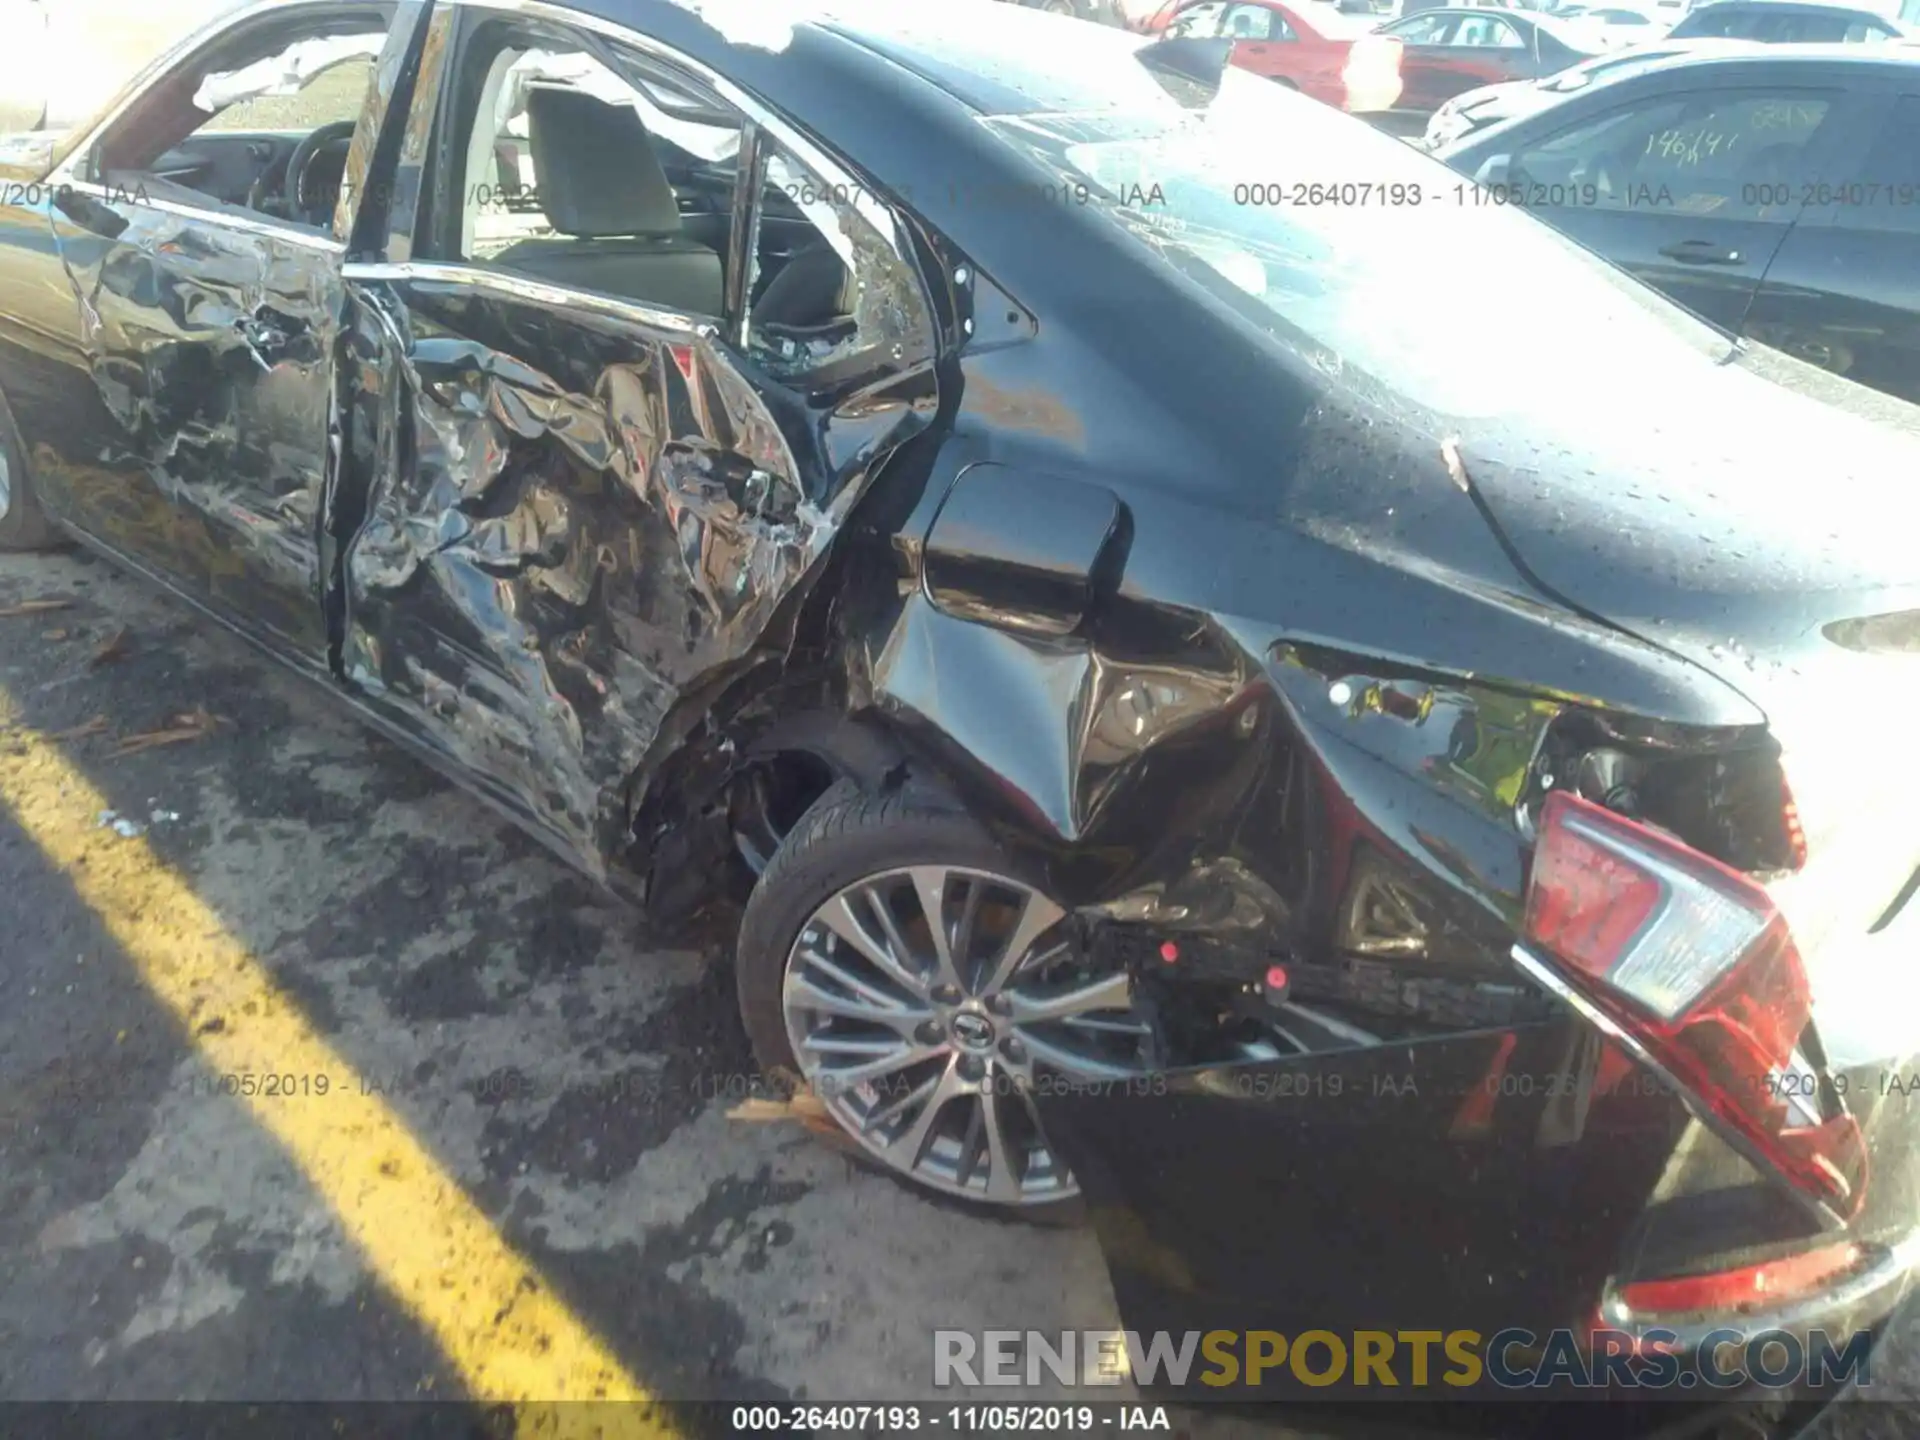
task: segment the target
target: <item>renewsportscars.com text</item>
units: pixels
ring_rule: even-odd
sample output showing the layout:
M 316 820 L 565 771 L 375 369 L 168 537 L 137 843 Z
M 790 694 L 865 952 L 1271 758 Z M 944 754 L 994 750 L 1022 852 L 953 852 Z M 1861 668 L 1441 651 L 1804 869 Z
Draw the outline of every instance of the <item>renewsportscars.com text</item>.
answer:
M 1747 1331 L 1729 1327 L 1709 1333 L 1697 1350 L 1682 1351 L 1675 1331 L 1555 1330 L 1544 1335 L 1516 1327 L 1486 1335 L 1474 1330 L 1307 1330 L 1291 1336 L 1272 1330 L 1185 1332 L 987 1330 L 934 1332 L 934 1386 L 1107 1386 L 1131 1379 L 1143 1385 L 1223 1389 L 1308 1387 L 1373 1393 L 1434 1387 L 1515 1390 L 1733 1390 L 1745 1387 L 1828 1389 L 1870 1383 L 1871 1335 L 1865 1330 L 1834 1337 L 1818 1329 L 1804 1336 L 1777 1329 Z

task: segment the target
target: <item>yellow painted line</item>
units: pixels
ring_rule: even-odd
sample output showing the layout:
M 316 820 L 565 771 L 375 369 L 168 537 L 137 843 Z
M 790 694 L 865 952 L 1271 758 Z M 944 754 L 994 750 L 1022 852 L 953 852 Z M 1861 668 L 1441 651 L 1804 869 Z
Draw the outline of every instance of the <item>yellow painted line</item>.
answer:
M 327 1094 L 234 1096 L 281 1144 L 330 1206 L 379 1279 L 429 1333 L 479 1402 L 522 1406 L 520 1434 L 671 1436 L 672 1422 L 590 1328 L 567 1308 L 537 1271 L 505 1241 L 459 1185 L 378 1094 L 363 1094 L 354 1068 L 315 1029 L 242 942 L 142 838 L 123 838 L 97 821 L 110 802 L 44 735 L 10 722 L 0 736 L 0 800 L 50 861 L 61 869 L 157 997 L 170 1009 L 216 1075 L 327 1077 Z M 549 1401 L 628 1401 L 619 1405 L 555 1405 Z M 0 714 L 12 720 L 12 700 L 0 691 Z

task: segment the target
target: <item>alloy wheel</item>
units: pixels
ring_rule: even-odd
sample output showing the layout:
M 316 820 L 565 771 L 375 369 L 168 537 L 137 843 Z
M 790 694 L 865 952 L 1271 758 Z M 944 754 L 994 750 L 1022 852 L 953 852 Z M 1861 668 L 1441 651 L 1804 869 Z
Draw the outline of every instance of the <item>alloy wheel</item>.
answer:
M 1077 1194 L 1077 1185 L 1048 1142 L 1032 1099 L 1036 1085 L 1134 1078 L 1146 1072 L 1147 1027 L 1131 1009 L 1127 973 L 1088 967 L 1058 905 L 1022 881 L 949 865 L 888 870 L 844 888 L 819 907 L 801 929 L 788 957 L 782 996 L 788 1036 L 803 1076 L 846 1131 L 889 1168 L 937 1190 L 996 1205 L 1019 1206 L 1062 1200 Z

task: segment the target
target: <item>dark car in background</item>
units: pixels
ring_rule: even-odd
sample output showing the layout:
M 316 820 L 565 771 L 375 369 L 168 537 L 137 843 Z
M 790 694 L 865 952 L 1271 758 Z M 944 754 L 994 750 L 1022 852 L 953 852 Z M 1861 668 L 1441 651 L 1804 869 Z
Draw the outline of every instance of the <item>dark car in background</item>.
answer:
M 1716 324 L 1909 401 L 1920 398 L 1920 50 L 1903 46 L 1760 47 L 1737 52 L 1673 57 L 1435 151 L 1449 166 L 1492 183 L 1498 192 Z
M 1602 54 L 1539 80 L 1502 82 L 1462 93 L 1438 108 L 1429 119 L 1424 135 L 1416 143 L 1431 151 L 1489 126 L 1550 108 L 1573 93 L 1634 74 L 1652 64 L 1679 54 L 1738 50 L 1752 43 L 1743 41 L 1685 40 L 1652 42 Z
M 1874 10 L 1799 0 L 1711 0 L 1694 8 L 1667 32 L 1670 39 L 1739 39 L 1771 44 L 1794 43 L 1881 43 L 1910 35 L 1909 26 Z
M 1918 1264 L 1914 1111 L 1884 1085 L 1913 1066 L 1920 781 L 1904 766 L 1920 562 L 1902 525 L 1920 450 L 1912 411 L 1711 327 L 1410 148 L 1238 68 L 1216 42 L 1159 41 L 998 4 L 943 7 L 271 0 L 188 42 L 0 206 L 0 544 L 73 536 L 228 624 L 487 800 L 590 876 L 664 919 L 740 887 L 733 960 L 741 1020 L 765 1077 L 798 1077 L 850 1153 L 944 1201 L 1036 1216 L 1087 1200 L 1131 1329 L 1611 1336 L 1632 1360 L 1716 1359 L 1719 1326 L 1864 1336 L 1907 1290 Z M 358 75 L 299 126 L 218 124 L 232 109 Z M 1280 155 L 1356 190 L 1351 203 L 1294 202 Z M 1470 1391 L 1418 1350 L 1399 1392 L 1465 1399 Z M 499 142 L 525 128 L 525 190 L 500 204 Z M 1505 1406 L 1494 1434 L 1557 1433 Z
M 1393 134 L 1420 135 L 1433 111 L 1459 94 L 1488 84 L 1549 76 L 1605 51 L 1609 47 L 1593 28 L 1535 11 L 1449 7 L 1426 10 L 1383 25 L 1352 45 L 1345 76 L 1349 94 L 1348 109 Z

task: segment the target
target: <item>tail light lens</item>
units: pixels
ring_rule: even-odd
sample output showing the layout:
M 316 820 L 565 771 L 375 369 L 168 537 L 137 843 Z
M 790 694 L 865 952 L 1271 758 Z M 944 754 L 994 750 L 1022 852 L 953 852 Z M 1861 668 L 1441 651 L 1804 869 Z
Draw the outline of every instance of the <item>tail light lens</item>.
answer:
M 1866 1159 L 1859 1127 L 1817 1068 L 1808 980 L 1787 924 L 1762 886 L 1675 839 L 1570 793 L 1556 791 L 1543 805 L 1526 901 L 1525 936 L 1559 976 L 1690 1094 L 1709 1120 L 1752 1157 L 1772 1167 L 1796 1190 L 1842 1221 L 1853 1216 L 1865 1195 Z

